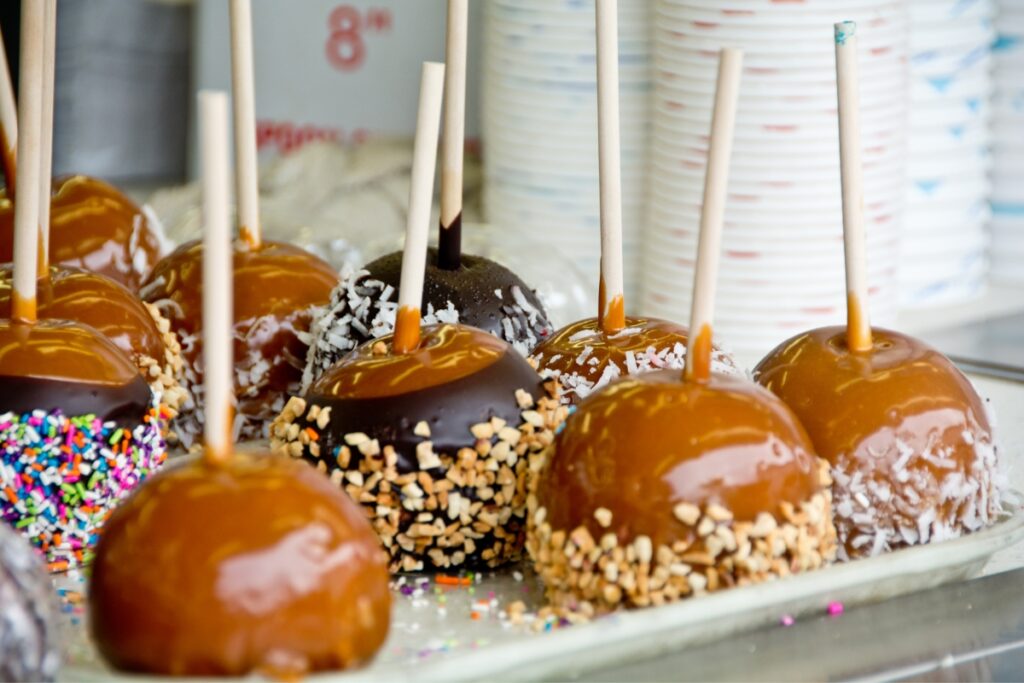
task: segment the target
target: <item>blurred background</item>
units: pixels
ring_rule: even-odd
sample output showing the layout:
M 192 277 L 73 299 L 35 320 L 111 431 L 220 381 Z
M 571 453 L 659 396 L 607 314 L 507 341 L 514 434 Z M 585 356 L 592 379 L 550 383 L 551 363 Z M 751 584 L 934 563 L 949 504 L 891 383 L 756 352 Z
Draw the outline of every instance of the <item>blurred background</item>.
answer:
M 873 322 L 904 327 L 955 347 L 965 325 L 986 331 L 988 348 L 973 355 L 1007 354 L 1020 367 L 1024 325 L 986 329 L 982 323 L 1024 310 L 1024 5 L 1020 0 L 806 0 L 800 3 L 755 3 L 751 0 L 620 0 L 623 197 L 628 311 L 681 320 L 688 318 L 716 54 L 722 45 L 747 50 L 726 219 L 717 331 L 741 356 L 755 358 L 797 331 L 842 320 L 844 311 L 832 21 L 855 18 L 860 24 L 864 155 Z M 263 214 L 269 235 L 302 243 L 338 265 L 357 265 L 398 245 L 403 230 L 420 61 L 444 59 L 445 0 L 254 0 L 256 100 Z M 576 0 L 473 0 L 471 14 L 466 197 L 467 248 L 502 260 L 540 291 L 558 325 L 594 312 L 599 257 L 593 3 Z M 58 14 L 55 173 L 89 173 L 119 184 L 156 211 L 173 241 L 192 237 L 198 230 L 198 191 L 190 182 L 195 154 L 192 132 L 196 89 L 230 87 L 227 6 L 222 0 L 62 0 Z M 18 4 L 0 2 L 0 23 L 11 68 L 17 74 Z

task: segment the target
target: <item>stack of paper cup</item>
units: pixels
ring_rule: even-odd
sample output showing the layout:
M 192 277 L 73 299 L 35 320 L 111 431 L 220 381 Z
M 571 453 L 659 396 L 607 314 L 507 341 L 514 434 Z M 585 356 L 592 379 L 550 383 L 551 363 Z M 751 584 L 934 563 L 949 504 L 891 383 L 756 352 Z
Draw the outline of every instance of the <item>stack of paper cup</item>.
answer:
M 549 245 L 568 255 L 594 281 L 594 308 L 600 259 L 596 81 L 595 8 L 593 0 L 491 0 L 487 5 L 484 34 L 482 126 L 485 166 L 485 211 L 488 222 L 522 235 L 526 242 Z M 628 295 L 636 289 L 643 214 L 650 94 L 650 7 L 646 0 L 619 0 L 621 145 L 625 276 Z
M 993 143 L 994 147 L 992 245 L 992 280 L 1024 285 L 1024 183 L 1024 3 L 1019 0 L 998 0 L 997 39 L 994 50 L 995 62 L 995 91 L 993 113 Z
M 987 230 L 990 218 L 988 173 L 991 165 L 990 137 L 993 23 L 995 9 L 992 0 L 911 0 L 910 5 L 910 46 L 911 101 L 909 134 L 909 180 L 906 218 L 903 233 L 900 285 L 901 303 L 907 308 L 961 302 L 982 294 L 988 277 Z
M 654 90 L 649 212 L 644 253 L 644 301 L 646 313 L 675 320 L 688 318 L 712 103 L 719 47 L 741 47 L 746 53 L 729 184 L 715 325 L 726 344 L 744 354 L 762 353 L 800 330 L 845 320 L 845 293 L 833 28 L 834 21 L 858 20 L 867 243 L 872 321 L 885 324 L 895 319 L 899 233 L 905 200 L 907 99 L 907 10 L 902 0 L 804 0 L 798 4 L 766 0 L 659 0 L 655 11 Z

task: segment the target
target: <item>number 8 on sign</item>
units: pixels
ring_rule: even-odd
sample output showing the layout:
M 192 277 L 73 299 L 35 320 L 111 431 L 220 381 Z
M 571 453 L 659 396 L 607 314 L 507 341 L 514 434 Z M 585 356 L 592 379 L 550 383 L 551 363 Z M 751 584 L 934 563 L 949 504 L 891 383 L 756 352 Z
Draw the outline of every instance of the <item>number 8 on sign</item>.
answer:
M 378 33 L 388 31 L 391 27 L 392 18 L 390 10 L 383 8 L 371 8 L 362 13 L 359 8 L 352 5 L 340 5 L 331 12 L 328 18 L 329 35 L 326 45 L 326 56 L 329 63 L 335 68 L 342 71 L 351 71 L 359 68 L 366 59 L 366 44 L 364 40 L 364 33 Z

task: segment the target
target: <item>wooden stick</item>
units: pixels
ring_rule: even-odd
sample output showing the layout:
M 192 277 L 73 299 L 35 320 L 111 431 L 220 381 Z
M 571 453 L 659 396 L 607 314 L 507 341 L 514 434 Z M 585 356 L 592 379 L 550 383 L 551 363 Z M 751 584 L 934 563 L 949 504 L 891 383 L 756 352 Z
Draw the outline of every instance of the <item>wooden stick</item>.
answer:
M 420 346 L 420 308 L 422 303 L 424 275 L 436 162 L 443 93 L 445 65 L 427 61 L 422 66 L 421 84 L 415 140 L 408 217 L 398 300 L 398 309 L 395 327 L 393 349 L 394 353 L 410 353 Z
M 598 113 L 601 241 L 601 278 L 604 294 L 600 303 L 599 318 L 602 329 L 606 334 L 613 334 L 625 328 L 624 286 L 623 281 L 620 135 L 618 32 L 617 0 L 596 0 L 597 68 L 597 89 Z
M 17 157 L 20 161 L 21 185 L 19 196 L 15 204 L 14 264 L 12 317 L 22 322 L 33 322 L 37 319 L 36 292 L 38 267 L 40 163 L 42 104 L 42 61 L 44 37 L 44 4 L 36 0 L 22 0 L 19 99 L 18 118 L 21 124 L 18 140 Z
M 13 199 L 16 185 L 16 149 L 18 136 L 17 117 L 17 105 L 14 94 L 12 79 L 6 55 L 6 50 L 2 35 L 0 35 L 0 159 L 5 177 L 7 196 Z
M 711 378 L 712 333 L 713 313 L 721 247 L 721 241 L 740 81 L 742 72 L 743 52 L 737 49 L 726 48 L 721 50 L 703 198 L 697 261 L 694 279 L 689 348 L 686 360 L 685 377 L 687 381 L 706 382 Z
M 239 237 L 251 249 L 259 248 L 262 242 L 259 203 L 258 165 L 255 125 L 254 80 L 251 0 L 231 0 L 230 6 L 235 157 L 236 189 L 238 213 Z
M 229 158 L 227 94 L 216 91 L 199 92 L 201 140 L 202 216 L 204 230 L 203 259 L 203 348 L 205 423 L 204 428 L 206 462 L 217 464 L 225 463 L 232 453 L 233 355 L 233 256 L 229 208 Z
M 847 345 L 851 351 L 862 352 L 872 349 L 872 336 L 868 311 L 868 294 L 864 218 L 863 179 L 862 174 L 857 47 L 856 24 L 848 21 L 835 24 L 835 38 L 839 131 L 847 300 Z
M 442 168 L 440 214 L 440 230 L 438 248 L 438 267 L 448 270 L 457 270 L 461 264 L 461 244 L 465 131 L 466 72 L 468 32 L 468 0 L 448 0 L 447 19 L 444 125 L 442 144 Z
M 39 252 L 38 261 L 40 278 L 49 279 L 49 242 L 52 184 L 53 138 L 55 86 L 55 58 L 57 23 L 57 0 L 45 0 L 43 69 L 42 94 L 41 151 L 40 174 Z

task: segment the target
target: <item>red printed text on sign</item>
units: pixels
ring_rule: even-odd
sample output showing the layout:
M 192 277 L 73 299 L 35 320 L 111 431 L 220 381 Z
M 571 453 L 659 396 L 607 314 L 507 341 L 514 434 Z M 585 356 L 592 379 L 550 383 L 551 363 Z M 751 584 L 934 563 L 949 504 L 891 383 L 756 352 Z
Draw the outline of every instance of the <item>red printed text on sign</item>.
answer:
M 328 36 L 326 44 L 326 57 L 331 66 L 341 71 L 353 71 L 361 67 L 365 61 L 367 49 L 366 36 L 390 32 L 393 19 L 390 8 L 369 8 L 365 10 L 349 5 L 338 5 L 328 16 Z

